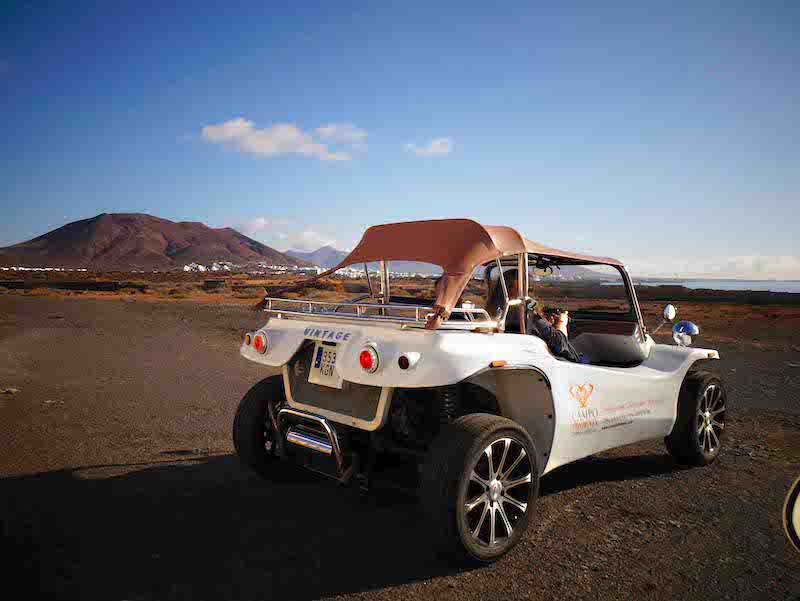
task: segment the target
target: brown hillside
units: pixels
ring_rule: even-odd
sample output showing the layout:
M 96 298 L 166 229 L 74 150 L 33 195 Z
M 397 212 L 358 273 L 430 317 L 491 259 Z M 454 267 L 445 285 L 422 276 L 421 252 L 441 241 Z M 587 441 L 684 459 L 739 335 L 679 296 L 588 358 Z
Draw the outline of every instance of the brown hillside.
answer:
M 307 262 L 281 253 L 230 228 L 213 229 L 199 222 L 175 222 L 144 214 L 102 214 L 92 218 L 70 223 L 32 240 L 0 249 L 0 265 L 13 265 L 33 267 L 80 267 L 96 270 L 129 271 L 135 269 L 156 269 L 161 270 L 178 269 L 191 262 L 206 264 L 215 261 L 227 261 L 243 265 L 260 262 L 276 265 L 306 266 Z

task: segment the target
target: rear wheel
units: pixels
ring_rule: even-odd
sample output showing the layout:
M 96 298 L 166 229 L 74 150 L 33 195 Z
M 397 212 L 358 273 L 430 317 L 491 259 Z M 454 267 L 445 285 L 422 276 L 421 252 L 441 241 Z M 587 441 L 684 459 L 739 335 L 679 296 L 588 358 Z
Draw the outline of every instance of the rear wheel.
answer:
M 539 472 L 535 445 L 528 433 L 513 421 L 489 414 L 474 414 L 460 418 L 444 428 L 430 448 L 420 482 L 419 498 L 437 540 L 444 546 L 464 553 L 469 558 L 484 562 L 495 561 L 517 544 L 526 531 L 539 487 Z
M 699 370 L 690 372 L 684 380 L 679 396 L 676 422 L 670 435 L 665 438 L 667 449 L 678 462 L 694 465 L 708 465 L 716 459 L 721 449 L 727 406 L 727 395 L 720 378 L 709 372 Z
M 282 379 L 279 375 L 261 381 L 254 385 L 241 400 L 233 422 L 233 440 L 236 452 L 241 463 L 251 469 L 264 479 L 282 479 L 290 466 L 281 461 L 276 454 L 277 440 L 270 419 L 268 406 L 271 402 L 276 413 L 279 405 L 285 401 Z

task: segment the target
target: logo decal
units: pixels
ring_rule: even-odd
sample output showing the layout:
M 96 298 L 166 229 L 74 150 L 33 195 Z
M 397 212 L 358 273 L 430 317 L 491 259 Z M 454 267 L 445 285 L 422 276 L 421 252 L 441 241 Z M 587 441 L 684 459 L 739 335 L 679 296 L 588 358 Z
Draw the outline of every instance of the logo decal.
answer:
M 569 389 L 570 395 L 576 400 L 577 400 L 581 408 L 586 408 L 590 397 L 594 389 L 593 384 L 585 384 L 583 385 L 572 385 Z
M 655 400 L 633 401 L 629 400 L 612 404 L 608 399 L 604 399 L 601 391 L 600 403 L 602 411 L 596 406 L 590 406 L 590 401 L 595 388 L 593 384 L 586 383 L 582 385 L 574 384 L 568 387 L 569 395 L 578 402 L 579 407 L 570 409 L 570 431 L 575 434 L 585 434 L 610 430 L 627 426 L 633 424 L 635 419 L 651 414 L 659 402 Z M 594 400 L 591 405 L 595 405 Z

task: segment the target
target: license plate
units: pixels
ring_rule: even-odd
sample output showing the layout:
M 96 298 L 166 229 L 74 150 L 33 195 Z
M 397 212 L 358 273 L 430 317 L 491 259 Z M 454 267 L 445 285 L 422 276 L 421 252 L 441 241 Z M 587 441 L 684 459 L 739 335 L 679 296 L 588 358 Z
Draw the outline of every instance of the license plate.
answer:
M 342 378 L 338 375 L 335 369 L 335 364 L 339 345 L 321 342 L 317 342 L 315 347 L 308 378 L 308 382 L 314 384 L 341 389 L 343 382 Z

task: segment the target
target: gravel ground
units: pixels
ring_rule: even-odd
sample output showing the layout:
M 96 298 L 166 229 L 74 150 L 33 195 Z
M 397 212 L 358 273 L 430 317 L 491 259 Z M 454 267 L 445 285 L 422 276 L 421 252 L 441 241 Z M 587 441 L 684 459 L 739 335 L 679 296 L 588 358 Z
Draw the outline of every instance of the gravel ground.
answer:
M 734 339 L 704 340 L 704 346 L 718 346 L 724 359 L 717 366 L 729 387 L 732 410 L 720 460 L 708 469 L 685 469 L 674 465 L 659 442 L 624 447 L 554 471 L 545 477 L 536 517 L 520 546 L 489 568 L 458 564 L 433 552 L 412 497 L 379 490 L 366 497 L 301 472 L 293 482 L 268 486 L 241 468 L 231 454 L 230 427 L 239 397 L 267 371 L 241 359 L 236 351 L 240 334 L 263 319 L 241 308 L 208 304 L 0 296 L 0 390 L 15 389 L 0 396 L 0 514 L 4 547 L 13 551 L 5 573 L 49 597 L 71 599 L 300 599 L 336 596 L 376 599 L 597 598 L 620 599 L 800 599 L 800 556 L 785 539 L 779 515 L 788 486 L 800 473 L 800 353 L 787 342 L 771 349 Z

